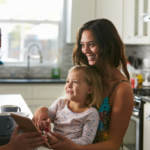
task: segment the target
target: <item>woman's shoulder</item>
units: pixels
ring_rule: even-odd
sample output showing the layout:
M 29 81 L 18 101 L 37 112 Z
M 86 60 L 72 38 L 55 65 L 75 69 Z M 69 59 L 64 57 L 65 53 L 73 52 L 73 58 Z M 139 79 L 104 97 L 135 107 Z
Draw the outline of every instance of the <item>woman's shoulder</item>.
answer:
M 131 85 L 129 81 L 127 80 L 121 80 L 116 88 L 116 92 L 121 94 L 122 93 L 123 94 L 129 93 L 133 93 L 133 88 L 132 90 Z M 120 92 L 121 92 L 121 93 L 120 93 Z
M 115 81 L 114 81 L 110 83 L 111 85 L 110 86 L 110 90 L 108 95 L 109 99 L 112 95 L 115 95 L 113 94 L 119 91 L 120 92 L 121 91 L 125 92 L 127 90 L 132 91 L 132 89 L 129 81 L 125 79 L 120 79 Z
M 121 79 L 116 81 L 113 83 L 113 84 L 111 92 L 112 94 L 117 91 L 119 90 L 120 91 L 124 91 L 125 93 L 126 90 L 133 91 L 131 87 L 130 82 L 126 79 Z
M 116 88 L 114 90 L 111 97 L 112 101 L 112 103 L 120 103 L 124 104 L 127 103 L 131 103 L 132 105 L 133 97 L 133 89 L 132 89 L 129 81 L 123 81 L 125 82 L 120 82 L 120 84 L 118 84 Z

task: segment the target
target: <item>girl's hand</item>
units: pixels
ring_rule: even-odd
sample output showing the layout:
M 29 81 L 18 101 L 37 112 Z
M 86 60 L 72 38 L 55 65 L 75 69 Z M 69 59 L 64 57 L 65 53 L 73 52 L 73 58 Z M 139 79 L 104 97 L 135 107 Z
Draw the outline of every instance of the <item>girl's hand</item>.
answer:
M 52 133 L 51 131 L 51 135 L 48 135 L 48 140 L 52 149 L 57 150 L 79 150 L 79 148 L 80 146 L 72 142 L 72 141 L 65 137 L 59 134 L 55 133 Z
M 41 107 L 39 108 L 35 111 L 33 119 L 32 119 L 36 127 L 42 131 L 45 130 L 45 131 L 49 131 L 50 129 L 50 123 L 51 123 L 48 113 L 48 108 L 46 107 Z
M 38 121 L 38 127 L 41 131 L 50 132 L 51 129 L 50 124 L 51 123 L 50 118 L 48 118 L 44 120 L 39 121 L 41 120 Z
M 35 125 L 37 125 L 39 120 L 43 119 L 42 118 L 43 112 L 45 112 L 45 110 L 48 111 L 46 109 L 48 108 L 42 107 L 41 107 L 36 110 L 32 119 Z

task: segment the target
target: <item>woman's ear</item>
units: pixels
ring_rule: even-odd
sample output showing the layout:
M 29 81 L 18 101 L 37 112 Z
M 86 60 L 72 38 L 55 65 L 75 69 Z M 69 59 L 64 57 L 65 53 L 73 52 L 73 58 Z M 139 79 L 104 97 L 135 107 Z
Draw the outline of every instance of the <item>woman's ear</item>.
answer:
M 89 87 L 88 94 L 92 94 L 93 90 L 92 91 L 92 87 Z

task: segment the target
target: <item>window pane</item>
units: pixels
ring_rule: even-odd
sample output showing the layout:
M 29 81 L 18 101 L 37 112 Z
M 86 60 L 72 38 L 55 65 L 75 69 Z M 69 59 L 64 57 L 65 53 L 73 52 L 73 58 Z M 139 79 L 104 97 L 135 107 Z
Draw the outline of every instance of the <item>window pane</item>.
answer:
M 50 20 L 57 21 L 61 19 L 61 13 L 62 5 L 63 1 L 61 0 L 0 0 L 0 19 L 12 19 L 29 20 Z
M 27 60 L 27 56 L 30 55 L 30 59 L 33 61 L 41 63 L 39 59 L 42 57 L 42 61 L 46 62 L 55 60 L 56 57 L 58 52 L 58 31 L 59 27 L 58 24 L 45 24 L 43 23 L 39 24 L 19 23 L 1 23 L 0 26 L 2 34 L 2 41 L 1 56 L 1 60 L 7 62 L 24 62 Z
M 51 63 L 55 60 L 58 55 L 58 51 L 59 35 L 62 14 L 61 14 L 63 6 L 63 0 L 0 0 L 0 26 L 2 37 L 2 46 L 0 52 L 0 59 L 5 62 L 19 62 L 26 63 L 28 55 L 30 55 L 31 62 L 43 62 L 47 62 Z

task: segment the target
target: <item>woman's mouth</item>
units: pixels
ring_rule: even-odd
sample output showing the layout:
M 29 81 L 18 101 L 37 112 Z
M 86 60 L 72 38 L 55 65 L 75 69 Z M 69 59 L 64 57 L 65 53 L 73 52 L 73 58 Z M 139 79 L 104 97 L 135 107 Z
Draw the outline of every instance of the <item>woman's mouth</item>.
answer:
M 90 61 L 95 61 L 96 56 L 94 55 L 90 55 L 86 57 L 88 58 L 87 59 Z

